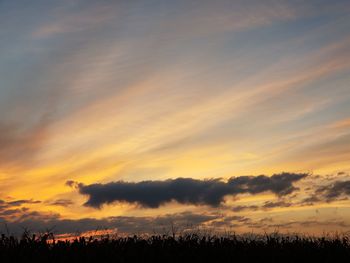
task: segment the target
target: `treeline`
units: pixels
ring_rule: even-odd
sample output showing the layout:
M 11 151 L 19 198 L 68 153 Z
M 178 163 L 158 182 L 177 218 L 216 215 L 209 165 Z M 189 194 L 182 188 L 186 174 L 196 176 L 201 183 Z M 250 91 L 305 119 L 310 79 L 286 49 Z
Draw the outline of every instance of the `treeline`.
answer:
M 350 244 L 348 236 L 323 237 L 319 238 L 293 235 L 289 236 L 274 234 L 260 236 L 248 237 L 233 235 L 225 237 L 194 234 L 187 234 L 183 236 L 177 236 L 161 235 L 145 237 L 136 236 L 126 237 L 115 237 L 103 236 L 99 238 L 88 237 L 79 237 L 69 241 L 56 240 L 52 233 L 40 235 L 30 235 L 26 233 L 20 238 L 1 234 L 0 243 L 0 262 L 182 262 L 313 262 L 350 262 Z

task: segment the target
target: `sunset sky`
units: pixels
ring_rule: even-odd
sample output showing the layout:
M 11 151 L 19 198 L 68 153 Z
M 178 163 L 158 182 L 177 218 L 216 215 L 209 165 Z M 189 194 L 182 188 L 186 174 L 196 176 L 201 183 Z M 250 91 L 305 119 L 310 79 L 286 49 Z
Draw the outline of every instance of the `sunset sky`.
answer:
M 148 233 L 165 229 L 174 224 L 181 230 L 200 228 L 216 231 L 256 232 L 269 231 L 316 233 L 350 230 L 350 89 L 350 1 L 335 0 L 167 1 L 58 1 L 36 0 L 30 1 L 0 0 L 0 232 L 10 231 L 16 233 L 26 227 L 33 231 L 40 231 L 53 227 L 58 234 L 110 229 L 122 233 Z

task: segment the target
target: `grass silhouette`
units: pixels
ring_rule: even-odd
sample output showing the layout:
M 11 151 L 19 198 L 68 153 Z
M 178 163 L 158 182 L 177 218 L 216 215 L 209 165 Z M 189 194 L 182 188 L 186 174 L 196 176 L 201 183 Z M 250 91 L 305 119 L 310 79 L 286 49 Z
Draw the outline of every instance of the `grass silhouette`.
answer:
M 124 237 L 117 237 L 103 236 L 99 238 L 89 237 L 78 237 L 72 240 L 56 240 L 52 232 L 40 235 L 31 235 L 26 232 L 19 238 L 2 234 L 0 240 L 0 262 L 350 262 L 350 244 L 348 236 L 318 237 L 291 235 L 287 236 L 276 233 L 251 237 L 235 235 L 224 237 L 212 235 L 202 235 L 194 233 L 180 236 L 170 235 L 155 235 L 147 237 L 136 236 Z

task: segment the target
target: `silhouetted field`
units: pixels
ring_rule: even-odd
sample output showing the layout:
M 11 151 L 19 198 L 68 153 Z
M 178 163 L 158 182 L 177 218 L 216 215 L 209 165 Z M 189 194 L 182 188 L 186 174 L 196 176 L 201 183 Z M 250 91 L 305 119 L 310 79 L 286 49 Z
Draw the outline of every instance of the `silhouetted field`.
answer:
M 107 236 L 99 238 L 91 238 L 80 237 L 70 241 L 55 240 L 52 234 L 47 234 L 39 236 L 25 234 L 20 238 L 2 235 L 0 239 L 0 262 L 350 262 L 350 243 L 348 237 L 344 236 L 327 237 L 319 238 L 299 236 L 286 236 L 275 234 L 251 237 L 238 236 L 234 235 L 226 237 L 200 235 L 196 234 L 189 234 L 177 237 L 171 236 L 129 237 L 119 237 L 111 238 Z

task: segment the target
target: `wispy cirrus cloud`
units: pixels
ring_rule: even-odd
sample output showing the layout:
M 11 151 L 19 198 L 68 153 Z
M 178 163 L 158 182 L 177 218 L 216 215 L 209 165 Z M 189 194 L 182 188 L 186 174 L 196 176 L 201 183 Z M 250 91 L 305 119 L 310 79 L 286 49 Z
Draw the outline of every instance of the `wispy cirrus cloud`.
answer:
M 51 17 L 51 21 L 45 24 L 40 26 L 32 33 L 33 37 L 40 38 L 58 37 L 60 34 L 75 33 L 82 33 L 90 30 L 97 30 L 102 27 L 107 25 L 108 21 L 112 21 L 116 14 L 119 9 L 112 5 L 103 4 L 97 5 L 89 5 L 79 9 L 79 3 L 74 7 L 74 3 L 71 10 L 63 8 L 57 7 L 49 11 Z
M 22 166 L 35 156 L 41 148 L 47 137 L 47 126 L 45 122 L 42 122 L 30 128 L 21 128 L 16 125 L 6 124 L 0 124 L 0 166 L 4 167 L 9 166 L 14 163 L 18 163 Z
M 287 218 L 291 211 L 303 210 L 303 217 L 317 206 L 338 206 L 348 194 L 345 186 L 333 181 L 331 186 L 321 179 L 309 187 L 308 179 L 290 182 L 274 181 L 265 177 L 242 177 L 229 183 L 232 174 L 270 174 L 287 170 L 332 173 L 349 168 L 349 96 L 348 87 L 350 44 L 348 36 L 350 6 L 348 1 L 256 1 L 170 1 L 161 3 L 72 1 L 52 2 L 42 1 L 24 4 L 4 0 L 0 9 L 0 80 L 0 191 L 3 196 L 13 196 L 20 200 L 46 200 L 39 204 L 41 212 L 27 211 L 25 205 L 9 208 L 2 214 L 12 218 L 22 213 L 32 219 L 38 219 L 43 210 L 60 212 L 65 219 L 91 216 L 101 218 L 125 213 L 159 213 L 169 209 L 202 209 L 202 203 L 208 210 L 223 209 L 224 213 L 247 213 L 255 216 L 264 212 L 283 213 Z M 85 196 L 63 186 L 64 182 L 70 179 L 84 183 Z M 177 188 L 176 183 L 185 188 L 191 184 L 198 190 L 195 194 L 187 191 L 182 197 L 165 191 Z M 42 111 L 52 112 L 52 104 L 55 109 L 49 120 L 39 121 Z M 123 202 L 107 209 L 92 209 L 111 202 Z M 157 196 L 150 198 L 145 191 L 156 189 Z M 327 187 L 316 195 L 315 190 L 322 186 Z M 81 206 L 86 197 L 91 206 Z M 206 182 L 202 178 L 224 178 Z M 137 210 L 139 206 L 160 208 Z M 191 177 L 180 183 L 176 178 Z M 62 95 L 61 100 L 56 100 L 57 94 Z M 297 194 L 295 200 L 288 193 Z M 238 225 L 237 220 L 232 220 L 232 225 Z M 336 195 L 330 201 L 331 192 Z

